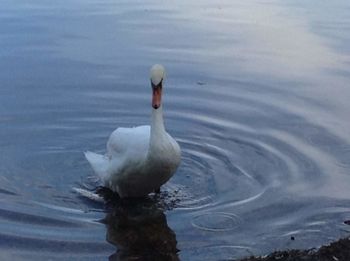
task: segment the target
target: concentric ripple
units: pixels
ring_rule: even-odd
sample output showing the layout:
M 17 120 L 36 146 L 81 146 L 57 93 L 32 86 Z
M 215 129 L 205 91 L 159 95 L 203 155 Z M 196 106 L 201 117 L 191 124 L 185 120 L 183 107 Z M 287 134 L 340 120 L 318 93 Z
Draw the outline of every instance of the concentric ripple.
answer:
M 214 213 L 206 213 L 199 215 L 195 216 L 192 220 L 192 225 L 197 228 L 203 230 L 216 232 L 229 231 L 234 229 L 241 223 L 241 219 L 236 215 L 228 213 L 216 212 L 212 212 Z

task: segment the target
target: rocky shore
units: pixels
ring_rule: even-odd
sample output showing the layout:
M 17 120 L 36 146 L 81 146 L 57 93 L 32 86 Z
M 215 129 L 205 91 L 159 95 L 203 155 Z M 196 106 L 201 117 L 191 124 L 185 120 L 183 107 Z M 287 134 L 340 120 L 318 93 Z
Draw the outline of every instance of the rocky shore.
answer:
M 277 251 L 270 254 L 266 256 L 260 257 L 251 257 L 240 260 L 243 261 L 288 261 L 350 261 L 350 237 L 348 238 L 341 239 L 326 246 L 323 246 L 317 250 L 316 249 L 302 250 L 297 250 Z

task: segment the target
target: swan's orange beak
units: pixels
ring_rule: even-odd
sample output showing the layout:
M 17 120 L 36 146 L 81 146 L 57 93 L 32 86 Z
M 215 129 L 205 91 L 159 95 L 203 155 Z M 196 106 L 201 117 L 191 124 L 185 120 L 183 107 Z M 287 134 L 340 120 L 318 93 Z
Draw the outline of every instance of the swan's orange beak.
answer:
M 154 109 L 158 109 L 161 105 L 161 101 L 162 89 L 161 87 L 156 87 L 151 89 L 153 89 L 153 91 L 152 106 Z

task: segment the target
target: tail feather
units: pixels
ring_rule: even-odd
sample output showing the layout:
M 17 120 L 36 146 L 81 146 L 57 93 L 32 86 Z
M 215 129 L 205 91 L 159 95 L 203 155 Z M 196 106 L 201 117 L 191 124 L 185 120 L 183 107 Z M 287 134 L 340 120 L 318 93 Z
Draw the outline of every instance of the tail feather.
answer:
M 109 160 L 106 156 L 94 153 L 95 152 L 86 151 L 88 152 L 84 152 L 86 158 L 90 164 L 96 174 L 104 181 L 108 174 L 107 170 L 109 165 Z
M 104 198 L 101 196 L 91 191 L 90 191 L 80 188 L 73 187 L 73 191 L 74 191 L 81 196 L 89 199 L 93 201 L 100 202 L 104 202 Z

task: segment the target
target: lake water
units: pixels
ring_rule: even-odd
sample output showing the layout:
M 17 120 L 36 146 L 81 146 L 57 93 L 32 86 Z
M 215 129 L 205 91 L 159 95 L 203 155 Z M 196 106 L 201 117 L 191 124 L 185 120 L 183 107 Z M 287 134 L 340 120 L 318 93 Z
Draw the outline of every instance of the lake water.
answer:
M 329 1 L 235 1 L 231 0 L 209 1 L 133 1 L 90 0 L 34 1 L 1 0 L 0 8 L 0 260 L 125 260 L 142 256 L 147 260 L 224 260 L 267 253 L 277 249 L 316 247 L 350 234 L 350 228 L 342 222 L 350 218 L 350 6 L 349 0 Z M 149 80 L 149 67 L 155 63 L 162 63 L 167 69 L 164 99 L 165 124 L 169 133 L 177 139 L 182 148 L 182 163 L 176 174 L 163 188 L 160 196 L 143 201 L 106 206 L 83 197 L 73 191 L 74 187 L 93 190 L 97 183 L 82 151 L 88 150 L 103 153 L 108 136 L 116 127 L 149 124 L 151 91 Z

